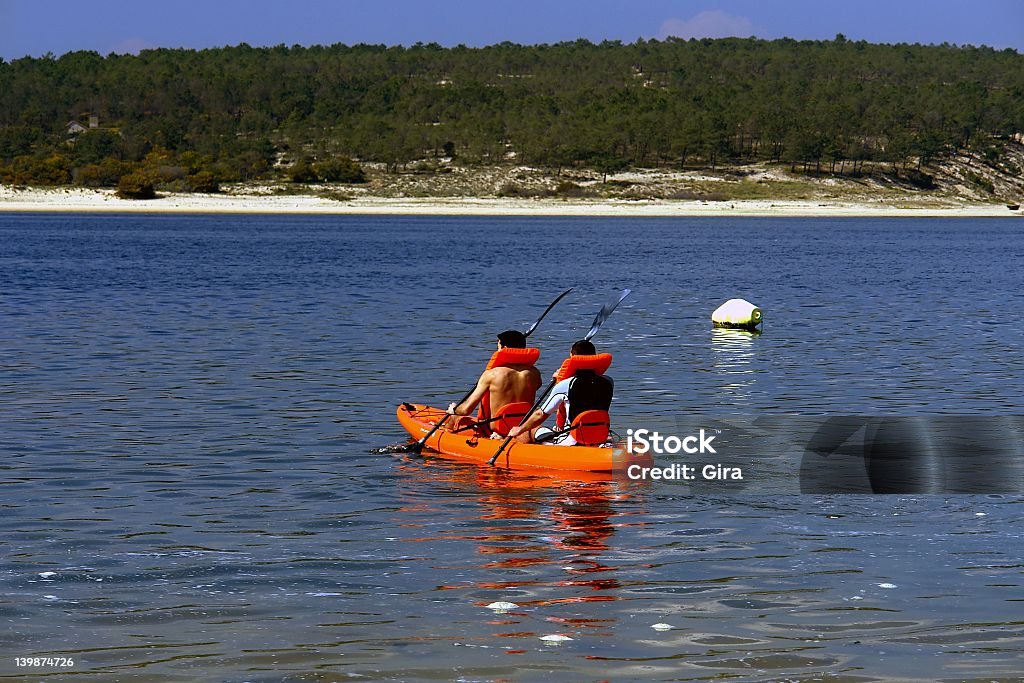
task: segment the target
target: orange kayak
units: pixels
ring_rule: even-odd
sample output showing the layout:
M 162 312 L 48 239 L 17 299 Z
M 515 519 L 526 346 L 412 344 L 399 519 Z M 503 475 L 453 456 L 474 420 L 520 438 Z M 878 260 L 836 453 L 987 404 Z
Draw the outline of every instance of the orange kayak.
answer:
M 566 470 L 578 472 L 623 473 L 631 463 L 649 467 L 653 462 L 649 455 L 632 454 L 619 444 L 608 447 L 524 444 L 512 440 L 495 463 L 497 467 L 520 469 Z M 472 430 L 454 433 L 443 427 L 434 432 L 426 442 L 425 446 L 448 458 L 482 464 L 486 464 L 503 443 L 504 439 L 492 439 L 478 435 Z M 398 421 L 415 440 L 422 439 L 445 414 L 444 410 L 427 406 L 404 403 L 397 408 Z

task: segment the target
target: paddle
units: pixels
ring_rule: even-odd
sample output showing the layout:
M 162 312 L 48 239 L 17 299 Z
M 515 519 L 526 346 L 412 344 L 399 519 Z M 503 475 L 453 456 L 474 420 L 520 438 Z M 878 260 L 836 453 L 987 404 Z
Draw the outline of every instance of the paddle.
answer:
M 617 300 L 602 307 L 598 313 L 591 328 L 583 340 L 588 341 L 594 337 L 600 328 L 619 304 L 632 292 L 626 288 Z M 541 396 L 535 403 L 525 417 L 520 421 L 519 426 L 523 425 L 544 401 L 557 382 L 557 378 L 553 378 Z M 508 436 L 504 440 L 495 453 L 489 460 L 487 464 L 493 466 L 497 459 L 514 437 Z
M 409 446 L 405 452 L 420 453 L 428 439 L 447 422 L 451 415 L 446 413 L 446 415 L 434 425 L 432 429 L 420 439 Z M 568 294 L 573 290 L 569 288 L 556 297 L 535 322 L 530 327 L 523 335 L 527 338 L 533 333 L 540 323 L 553 308 Z M 456 405 L 457 406 L 466 400 L 473 392 L 476 386 L 473 386 Z
M 499 415 L 499 416 L 492 417 L 484 420 L 474 421 L 464 426 L 454 430 L 450 433 L 455 434 L 466 431 L 501 420 L 504 416 Z

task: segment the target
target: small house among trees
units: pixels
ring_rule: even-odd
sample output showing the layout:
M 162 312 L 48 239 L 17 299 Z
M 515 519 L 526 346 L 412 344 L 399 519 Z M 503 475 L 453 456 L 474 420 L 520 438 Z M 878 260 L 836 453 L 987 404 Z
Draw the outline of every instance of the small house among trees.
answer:
M 73 138 L 87 131 L 108 130 L 99 127 L 99 117 L 93 113 L 88 116 L 88 128 L 82 124 L 79 120 L 72 119 L 66 123 L 66 133 L 69 138 Z

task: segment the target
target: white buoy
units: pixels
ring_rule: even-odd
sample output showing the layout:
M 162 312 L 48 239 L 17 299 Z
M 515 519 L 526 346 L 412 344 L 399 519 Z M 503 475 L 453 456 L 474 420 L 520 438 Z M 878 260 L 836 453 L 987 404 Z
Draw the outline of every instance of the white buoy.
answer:
M 574 640 L 573 638 L 566 636 L 558 634 L 554 634 L 552 635 L 547 635 L 540 637 L 540 640 L 550 643 L 560 643 Z
M 665 623 L 658 623 L 651 626 L 652 629 L 659 631 L 666 631 L 671 630 L 674 628 L 672 625 Z
M 719 327 L 753 330 L 761 323 L 763 318 L 761 309 L 753 304 L 743 299 L 730 299 L 716 309 L 711 316 L 714 326 Z
M 495 611 L 501 613 L 507 612 L 520 606 L 515 603 L 504 601 L 496 601 L 498 602 L 493 602 L 487 605 L 487 608 Z

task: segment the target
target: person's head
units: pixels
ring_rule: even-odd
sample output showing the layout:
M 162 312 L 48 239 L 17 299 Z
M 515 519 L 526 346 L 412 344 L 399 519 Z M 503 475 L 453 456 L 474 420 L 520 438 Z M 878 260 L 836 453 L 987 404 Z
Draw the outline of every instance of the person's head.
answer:
M 515 330 L 507 330 L 497 335 L 499 346 L 505 348 L 526 348 L 526 337 L 522 332 Z
M 573 344 L 570 351 L 571 355 L 596 355 L 596 348 L 592 342 L 586 339 L 577 341 Z

